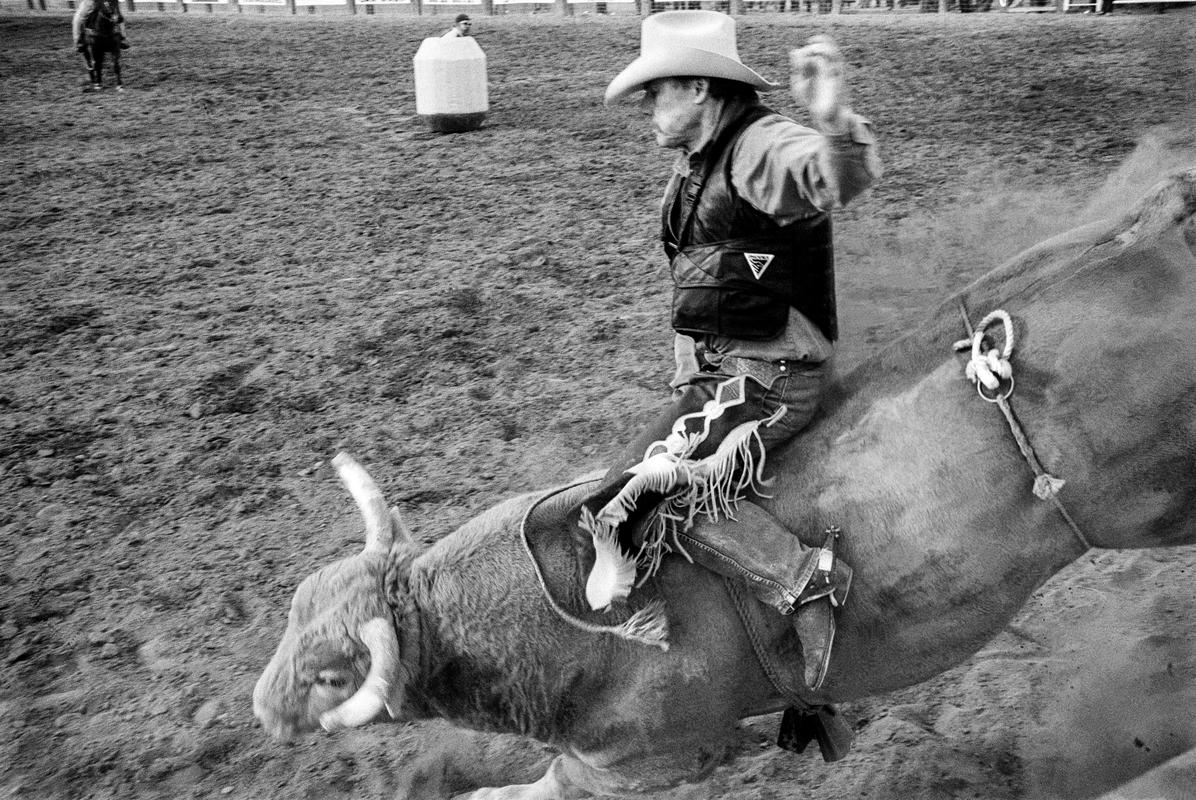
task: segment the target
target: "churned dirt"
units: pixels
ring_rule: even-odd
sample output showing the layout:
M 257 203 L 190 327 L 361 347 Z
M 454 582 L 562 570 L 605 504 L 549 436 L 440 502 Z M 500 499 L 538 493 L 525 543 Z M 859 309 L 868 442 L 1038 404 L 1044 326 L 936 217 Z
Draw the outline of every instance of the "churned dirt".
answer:
M 360 546 L 360 519 L 327 463 L 342 448 L 365 463 L 419 535 L 434 539 L 500 499 L 598 467 L 663 399 L 670 363 L 665 264 L 655 243 L 655 205 L 670 156 L 655 149 L 635 108 L 603 109 L 600 92 L 639 47 L 636 18 L 535 15 L 477 19 L 489 66 L 491 114 L 479 132 L 434 136 L 415 114 L 411 59 L 422 38 L 446 28 L 446 17 L 133 12 L 123 92 L 88 93 L 65 13 L 0 13 L 0 277 L 0 796 L 19 798 L 395 798 L 415 779 L 450 790 L 533 779 L 551 755 L 541 744 L 428 724 L 311 736 L 289 746 L 268 741 L 252 720 L 249 691 L 281 633 L 291 592 L 303 575 Z M 1044 237 L 1132 203 L 1168 168 L 1196 165 L 1193 77 L 1196 13 L 1179 8 L 1163 14 L 762 14 L 741 18 L 744 61 L 779 80 L 788 50 L 816 32 L 834 35 L 849 57 L 854 105 L 875 121 L 888 171 L 880 184 L 837 218 L 844 369 L 899 333 L 940 297 Z M 1196 744 L 1196 548 L 1153 552 L 1091 553 L 1048 583 L 1007 630 L 970 661 L 926 684 L 844 708 L 860 734 L 853 755 L 833 765 L 773 748 L 775 716 L 745 722 L 737 756 L 705 783 L 656 795 L 675 800 L 805 798 L 1089 798 Z M 775 104 L 801 117 L 781 92 Z

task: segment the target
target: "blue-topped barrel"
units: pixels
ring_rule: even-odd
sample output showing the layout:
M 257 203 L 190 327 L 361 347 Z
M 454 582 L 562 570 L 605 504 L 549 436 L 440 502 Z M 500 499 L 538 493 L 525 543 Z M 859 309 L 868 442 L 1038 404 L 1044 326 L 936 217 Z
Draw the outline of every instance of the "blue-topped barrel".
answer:
M 486 56 L 472 36 L 440 37 L 424 39 L 413 59 L 417 114 L 436 132 L 449 133 L 475 130 L 481 126 L 488 112 L 488 90 L 486 68 Z

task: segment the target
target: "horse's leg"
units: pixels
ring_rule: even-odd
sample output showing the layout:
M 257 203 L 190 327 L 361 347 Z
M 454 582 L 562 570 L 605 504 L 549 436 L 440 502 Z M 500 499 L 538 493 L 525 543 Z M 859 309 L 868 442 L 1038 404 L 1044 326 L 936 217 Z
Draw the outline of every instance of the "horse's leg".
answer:
M 102 77 L 105 49 L 102 44 L 97 42 L 92 48 L 93 72 L 92 79 L 93 89 L 102 89 Z
M 84 48 L 84 52 L 86 60 L 88 79 L 93 89 L 99 83 L 98 74 L 96 70 L 96 48 L 90 36 L 85 39 Z

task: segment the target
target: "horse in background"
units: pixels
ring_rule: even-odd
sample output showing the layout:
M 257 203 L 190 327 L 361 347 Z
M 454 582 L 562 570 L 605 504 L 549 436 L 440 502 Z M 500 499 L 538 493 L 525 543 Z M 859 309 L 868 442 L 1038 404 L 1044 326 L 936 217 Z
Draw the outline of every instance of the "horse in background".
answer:
M 76 11 L 72 23 L 73 35 L 77 50 L 82 53 L 87 64 L 91 91 L 100 91 L 103 87 L 102 73 L 106 56 L 111 56 L 111 62 L 117 90 L 123 91 L 120 59 L 121 51 L 129 47 L 124 28 L 124 18 L 119 6 L 119 0 L 83 0 Z

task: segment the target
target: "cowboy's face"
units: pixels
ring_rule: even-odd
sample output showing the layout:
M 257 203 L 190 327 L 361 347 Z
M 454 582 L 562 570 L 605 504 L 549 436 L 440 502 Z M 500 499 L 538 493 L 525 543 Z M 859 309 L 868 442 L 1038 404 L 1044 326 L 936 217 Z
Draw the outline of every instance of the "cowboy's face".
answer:
M 470 20 L 462 20 L 454 25 L 461 36 L 467 36 L 471 35 L 472 23 Z
M 700 81 L 671 78 L 661 78 L 646 84 L 644 97 L 641 103 L 643 109 L 651 112 L 653 131 L 659 147 L 691 150 L 701 134 L 703 110 L 702 103 L 706 95 L 704 86 L 699 86 Z

